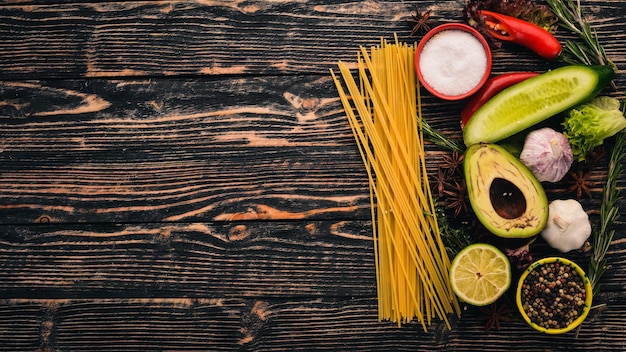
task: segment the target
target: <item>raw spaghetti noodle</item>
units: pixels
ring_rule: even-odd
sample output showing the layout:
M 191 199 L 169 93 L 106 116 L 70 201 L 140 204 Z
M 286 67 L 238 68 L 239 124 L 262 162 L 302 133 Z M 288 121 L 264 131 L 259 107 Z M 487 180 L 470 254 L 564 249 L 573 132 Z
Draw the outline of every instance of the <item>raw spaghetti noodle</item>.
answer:
M 330 70 L 369 177 L 376 270 L 379 320 L 388 320 L 402 324 L 416 319 L 426 330 L 434 317 L 444 321 L 450 327 L 447 315 L 453 313 L 460 315 L 459 303 L 451 288 L 448 278 L 450 261 L 440 236 L 432 197 L 426 173 L 425 154 L 421 125 L 422 121 L 419 85 L 413 67 L 415 45 L 399 44 L 397 36 L 393 45 L 382 39 L 380 45 L 367 49 L 361 47 L 357 58 L 358 82 L 346 64 L 339 61 L 338 66 L 343 84 L 333 70 Z

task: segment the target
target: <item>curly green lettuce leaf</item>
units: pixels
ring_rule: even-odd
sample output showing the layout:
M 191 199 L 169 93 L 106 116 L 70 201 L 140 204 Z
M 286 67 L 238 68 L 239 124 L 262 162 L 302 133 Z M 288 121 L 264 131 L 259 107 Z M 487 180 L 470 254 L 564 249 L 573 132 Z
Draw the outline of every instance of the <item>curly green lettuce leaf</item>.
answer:
M 620 103 L 617 99 L 606 96 L 599 96 L 569 111 L 562 124 L 564 128 L 563 132 L 569 140 L 574 157 L 580 161 L 584 160 L 588 152 L 603 144 L 604 140 L 614 135 L 626 127 L 626 119 L 623 113 L 620 109 Z

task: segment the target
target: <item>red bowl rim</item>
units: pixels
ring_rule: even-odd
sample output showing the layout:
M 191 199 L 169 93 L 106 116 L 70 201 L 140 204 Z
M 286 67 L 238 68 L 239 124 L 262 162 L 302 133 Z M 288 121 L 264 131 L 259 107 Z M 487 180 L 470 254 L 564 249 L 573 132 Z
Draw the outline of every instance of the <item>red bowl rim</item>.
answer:
M 459 23 L 447 23 L 438 26 L 426 33 L 419 43 L 416 50 L 414 60 L 415 70 L 421 84 L 432 94 L 440 99 L 449 100 L 462 100 L 472 95 L 481 88 L 490 76 L 492 64 L 492 56 L 490 48 L 484 37 L 475 29 L 467 24 Z M 468 32 L 478 39 L 483 46 L 487 57 L 487 63 L 485 72 L 481 80 L 476 86 L 464 94 L 452 96 L 446 95 L 439 92 L 426 83 L 421 72 L 419 62 L 420 55 L 423 48 L 427 41 L 435 35 L 445 30 L 454 30 L 454 29 Z

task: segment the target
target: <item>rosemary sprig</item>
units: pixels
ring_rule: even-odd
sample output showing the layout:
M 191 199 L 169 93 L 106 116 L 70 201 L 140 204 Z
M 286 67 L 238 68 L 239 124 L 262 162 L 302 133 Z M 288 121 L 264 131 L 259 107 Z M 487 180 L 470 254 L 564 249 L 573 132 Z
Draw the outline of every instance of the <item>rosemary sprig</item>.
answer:
M 425 136 L 429 141 L 436 145 L 444 148 L 450 151 L 456 151 L 460 153 L 464 153 L 464 148 L 460 145 L 454 141 L 432 128 L 424 119 L 422 125 L 422 129 Z
M 622 171 L 622 161 L 626 153 L 626 130 L 616 134 L 615 143 L 612 149 L 609 161 L 607 182 L 603 188 L 602 195 L 602 201 L 600 209 L 600 222 L 599 227 L 592 234 L 592 238 L 594 246 L 589 265 L 588 275 L 593 287 L 594 296 L 599 290 L 599 282 L 606 269 L 607 265 L 605 256 L 608 250 L 615 233 L 615 231 L 612 226 L 619 214 L 620 191 L 617 187 L 617 183 Z
M 455 257 L 458 252 L 472 243 L 472 237 L 462 228 L 455 228 L 449 224 L 444 208 L 437 200 L 436 202 L 435 211 L 440 233 L 448 255 L 451 258 Z
M 552 11 L 559 19 L 559 25 L 577 35 L 581 41 L 566 41 L 561 58 L 566 62 L 572 64 L 601 65 L 610 65 L 617 72 L 617 67 L 612 60 L 608 58 L 602 45 L 600 44 L 597 33 L 586 20 L 579 0 L 546 0 Z

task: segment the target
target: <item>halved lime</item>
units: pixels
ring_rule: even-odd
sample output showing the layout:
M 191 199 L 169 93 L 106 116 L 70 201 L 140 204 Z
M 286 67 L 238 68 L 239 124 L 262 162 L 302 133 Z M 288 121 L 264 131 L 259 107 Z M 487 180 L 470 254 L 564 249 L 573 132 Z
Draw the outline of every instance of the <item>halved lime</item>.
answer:
M 494 302 L 509 288 L 511 281 L 511 269 L 509 260 L 503 252 L 491 245 L 483 243 L 477 243 L 468 246 L 462 250 L 456 255 L 451 264 L 450 275 L 450 280 L 452 288 L 459 298 L 463 301 L 470 304 L 478 306 L 482 306 L 490 304 Z

